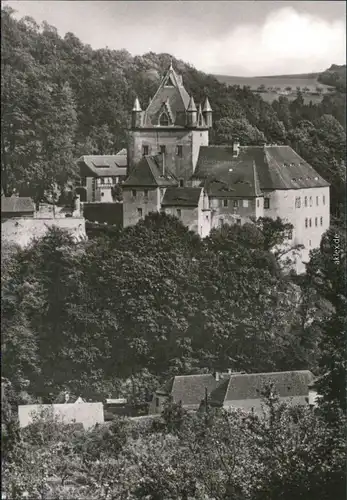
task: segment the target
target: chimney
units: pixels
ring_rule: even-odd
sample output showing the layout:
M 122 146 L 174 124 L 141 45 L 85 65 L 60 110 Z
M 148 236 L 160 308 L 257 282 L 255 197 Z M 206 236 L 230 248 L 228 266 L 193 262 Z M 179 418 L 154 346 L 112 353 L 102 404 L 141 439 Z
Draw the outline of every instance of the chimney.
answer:
M 238 157 L 240 148 L 240 144 L 238 139 L 236 139 L 233 143 L 233 157 Z

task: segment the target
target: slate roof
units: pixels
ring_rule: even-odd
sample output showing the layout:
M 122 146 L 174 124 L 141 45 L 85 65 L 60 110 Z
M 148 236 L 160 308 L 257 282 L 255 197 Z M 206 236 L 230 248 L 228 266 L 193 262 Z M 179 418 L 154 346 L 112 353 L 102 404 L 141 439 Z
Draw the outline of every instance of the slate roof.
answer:
M 229 379 L 223 380 L 219 386 L 212 392 L 209 399 L 213 403 L 222 405 L 227 402 L 253 399 L 261 399 L 261 393 L 265 385 L 273 384 L 276 392 L 282 398 L 288 398 L 308 395 L 308 388 L 314 379 L 314 375 L 308 370 L 300 371 L 274 372 L 267 373 L 241 374 L 231 375 Z
M 324 187 L 329 185 L 318 173 L 289 146 L 240 146 L 238 157 L 233 157 L 233 148 L 229 146 L 202 146 L 200 149 L 196 169 L 193 175 L 195 179 L 205 179 L 205 183 L 208 193 L 214 196 L 222 196 L 223 189 L 217 185 L 222 183 L 226 184 L 225 188 L 229 189 L 230 197 L 254 196 L 261 190 L 299 189 L 303 188 Z
M 144 126 L 148 126 L 157 125 L 158 114 L 162 107 L 163 103 L 168 102 L 170 107 L 171 115 L 174 121 L 176 120 L 177 113 L 185 113 L 188 106 L 190 97 L 182 83 L 182 79 L 174 70 L 171 65 L 161 82 L 157 91 L 153 98 L 150 102 L 145 112 L 144 121 Z M 172 82 L 173 86 L 165 86 L 168 81 Z
M 127 174 L 127 152 L 125 148 L 115 155 L 87 155 L 80 157 L 77 161 L 80 168 L 80 172 L 81 176 L 92 177 L 124 176 Z
M 200 187 L 170 187 L 166 189 L 162 202 L 162 206 L 174 206 L 197 207 L 198 205 L 202 188 Z
M 17 197 L 13 196 L 11 197 L 7 197 L 1 196 L 1 213 L 14 213 L 12 214 L 20 213 L 33 213 L 35 210 L 35 205 L 32 199 L 28 197 Z
M 131 172 L 128 178 L 123 182 L 123 187 L 137 187 L 166 186 L 175 186 L 179 183 L 172 173 L 166 168 L 166 175 L 162 176 L 162 169 L 160 163 L 160 156 L 144 156 Z
M 173 399 L 173 401 L 177 403 L 181 401 L 183 406 L 196 407 L 198 408 L 205 397 L 205 390 L 207 389 L 208 395 L 218 385 L 212 374 L 200 374 L 198 375 L 193 375 L 175 376 L 165 385 L 163 389 L 156 392 L 164 394 L 171 395 Z

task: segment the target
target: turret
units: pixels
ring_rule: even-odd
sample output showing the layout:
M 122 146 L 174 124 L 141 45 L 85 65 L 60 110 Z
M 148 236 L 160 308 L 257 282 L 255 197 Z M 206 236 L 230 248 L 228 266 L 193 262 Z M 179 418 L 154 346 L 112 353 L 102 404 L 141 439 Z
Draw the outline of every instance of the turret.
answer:
M 197 123 L 197 109 L 193 98 L 191 95 L 189 102 L 187 110 L 186 109 L 187 115 L 187 126 L 190 127 L 196 127 Z
M 132 111 L 132 123 L 131 121 L 132 128 L 137 128 L 142 126 L 143 116 L 143 112 L 140 105 L 138 98 L 136 97 Z
M 207 127 L 210 128 L 212 127 L 212 110 L 211 106 L 207 97 L 206 97 L 203 108 L 203 116 Z

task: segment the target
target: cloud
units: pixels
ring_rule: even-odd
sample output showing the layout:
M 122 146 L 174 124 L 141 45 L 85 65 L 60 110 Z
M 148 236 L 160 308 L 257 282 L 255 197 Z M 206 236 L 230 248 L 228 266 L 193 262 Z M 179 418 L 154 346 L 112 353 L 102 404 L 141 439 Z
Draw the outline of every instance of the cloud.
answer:
M 172 50 L 176 57 L 193 61 L 196 67 L 205 71 L 218 73 L 226 71 L 230 74 L 235 74 L 235 70 L 243 76 L 308 72 L 326 69 L 333 63 L 345 63 L 346 57 L 346 35 L 345 20 L 327 21 L 307 13 L 299 13 L 293 8 L 288 7 L 277 10 L 269 14 L 262 26 L 247 24 L 240 25 L 218 39 L 214 38 L 202 41 L 185 39 L 172 45 Z

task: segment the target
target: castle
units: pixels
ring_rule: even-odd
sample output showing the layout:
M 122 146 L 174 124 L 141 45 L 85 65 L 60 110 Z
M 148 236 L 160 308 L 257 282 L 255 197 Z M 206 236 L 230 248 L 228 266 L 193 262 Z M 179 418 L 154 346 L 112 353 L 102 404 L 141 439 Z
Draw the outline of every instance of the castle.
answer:
M 288 235 L 288 246 L 304 245 L 304 249 L 296 258 L 296 270 L 301 273 L 304 269 L 304 262 L 309 260 L 309 251 L 319 246 L 322 234 L 328 229 L 330 220 L 329 184 L 304 160 L 287 145 L 241 146 L 236 139 L 232 145 L 221 146 L 209 145 L 209 131 L 212 127 L 213 111 L 207 96 L 202 104 L 196 105 L 193 97 L 186 91 L 181 76 L 177 74 L 171 64 L 162 80 L 156 93 L 144 111 L 137 97 L 132 110 L 127 150 L 110 157 L 115 164 L 106 169 L 105 157 L 82 157 L 82 164 L 94 177 L 94 184 L 104 187 L 105 182 L 100 177 L 112 175 L 124 176 L 125 162 L 127 167 L 127 176 L 123 184 L 123 227 L 134 225 L 152 211 L 162 211 L 180 218 L 187 227 L 203 237 L 209 235 L 211 229 L 226 224 L 243 224 L 259 217 L 280 218 L 294 225 L 293 233 Z M 95 161 L 101 161 L 102 168 L 94 168 L 94 173 L 88 162 L 91 158 L 94 167 L 100 167 Z

